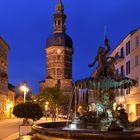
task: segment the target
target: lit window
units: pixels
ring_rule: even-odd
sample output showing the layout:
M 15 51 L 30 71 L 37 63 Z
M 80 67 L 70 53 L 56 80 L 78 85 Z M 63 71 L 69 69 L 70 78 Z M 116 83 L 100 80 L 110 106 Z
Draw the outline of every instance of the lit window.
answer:
M 129 115 L 130 111 L 130 104 L 126 104 L 126 111 Z
M 136 116 L 140 116 L 140 104 L 136 104 Z

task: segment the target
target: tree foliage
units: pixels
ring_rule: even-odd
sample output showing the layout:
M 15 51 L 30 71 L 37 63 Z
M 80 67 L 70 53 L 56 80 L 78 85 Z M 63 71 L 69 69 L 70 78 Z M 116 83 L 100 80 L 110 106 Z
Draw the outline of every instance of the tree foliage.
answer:
M 52 88 L 47 88 L 41 91 L 37 97 L 37 100 L 36 101 L 42 106 L 44 106 L 46 102 L 49 102 L 49 107 L 52 108 L 57 106 L 58 107 L 64 106 L 68 104 L 68 97 L 64 95 L 63 96 L 63 91 L 56 87 Z
M 24 103 L 21 103 L 15 106 L 13 110 L 13 113 L 16 117 L 21 118 L 25 118 L 27 121 L 27 119 L 31 119 L 35 121 L 40 119 L 43 115 L 41 107 L 40 108 L 39 104 L 35 103 L 28 102 Z

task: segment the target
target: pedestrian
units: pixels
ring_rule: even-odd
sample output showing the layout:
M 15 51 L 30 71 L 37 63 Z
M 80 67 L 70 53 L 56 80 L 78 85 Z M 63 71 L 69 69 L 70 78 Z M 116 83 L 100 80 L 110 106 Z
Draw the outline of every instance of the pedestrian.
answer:
M 52 110 L 51 114 L 52 118 L 52 122 L 55 122 L 56 120 L 56 114 L 55 110 Z

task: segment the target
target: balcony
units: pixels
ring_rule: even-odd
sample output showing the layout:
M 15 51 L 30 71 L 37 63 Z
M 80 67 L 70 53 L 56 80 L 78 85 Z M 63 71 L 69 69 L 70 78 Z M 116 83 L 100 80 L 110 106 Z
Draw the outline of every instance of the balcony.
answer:
M 116 60 L 117 59 L 116 63 L 118 63 L 124 60 L 124 53 L 122 54 L 118 55 L 120 54 L 116 55 L 115 56 Z

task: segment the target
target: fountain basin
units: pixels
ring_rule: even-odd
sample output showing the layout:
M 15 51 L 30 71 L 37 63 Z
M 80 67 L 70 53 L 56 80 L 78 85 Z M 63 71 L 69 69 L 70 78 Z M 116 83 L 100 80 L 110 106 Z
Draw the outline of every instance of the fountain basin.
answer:
M 101 131 L 90 129 L 73 129 L 75 130 L 69 129 L 62 129 L 66 126 L 67 122 L 54 122 L 50 123 L 50 122 L 48 123 L 44 123 L 36 125 L 35 125 L 32 127 L 33 131 L 37 137 L 38 136 L 40 139 L 47 140 L 48 140 L 48 137 L 52 137 L 57 139 L 58 138 L 59 140 L 62 139 L 66 140 L 67 139 L 75 139 L 86 140 L 90 139 L 95 140 L 139 140 L 140 138 L 140 131 L 127 131 L 123 132 L 119 131 Z

